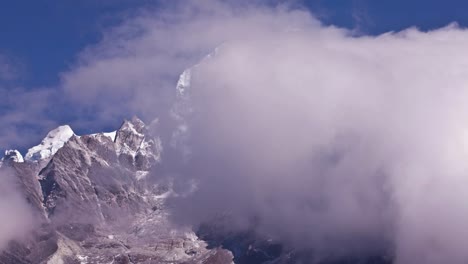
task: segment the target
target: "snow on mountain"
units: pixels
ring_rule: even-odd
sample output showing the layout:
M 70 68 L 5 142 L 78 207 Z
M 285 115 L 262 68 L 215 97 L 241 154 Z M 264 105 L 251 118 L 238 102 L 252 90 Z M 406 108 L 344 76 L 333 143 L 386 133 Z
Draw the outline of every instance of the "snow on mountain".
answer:
M 49 132 L 39 145 L 36 146 L 29 149 L 25 157 L 25 161 L 37 161 L 41 160 L 46 159 L 54 155 L 58 150 L 64 146 L 64 145 L 74 134 L 73 130 L 67 125 L 63 125 Z
M 104 138 L 109 139 L 113 142 L 114 142 L 116 137 L 117 131 L 114 131 L 110 132 L 104 132 L 91 134 L 88 136 L 96 138 L 97 140 L 102 141 L 103 139 Z M 79 135 L 78 137 L 80 137 Z
M 111 132 L 104 132 L 103 135 L 108 137 L 113 141 L 115 141 L 116 136 L 116 132 L 118 131 L 113 131 Z
M 120 160 L 123 164 L 127 164 L 131 167 L 135 166 L 139 170 L 146 171 L 151 167 L 154 162 L 159 162 L 162 149 L 162 144 L 160 138 L 151 136 L 149 132 L 149 127 L 144 124 L 141 120 L 134 116 L 131 120 L 125 120 L 122 125 L 117 131 L 114 142 L 115 142 L 115 150 Z
M 181 74 L 177 83 L 176 90 L 178 94 L 183 96 L 187 90 L 188 89 L 189 89 L 191 82 L 191 75 L 192 69 L 190 68 L 188 69 L 187 69 Z
M 116 149 L 117 153 L 121 154 L 125 154 L 135 157 L 140 145 L 141 145 L 144 140 L 145 136 L 142 131 L 145 129 L 145 125 L 142 121 L 135 117 L 131 120 L 124 121 L 122 125 L 118 131 L 115 139 L 116 145 Z
M 185 97 L 189 95 L 187 94 L 190 90 L 192 79 L 193 71 L 197 68 L 203 63 L 211 59 L 217 55 L 222 47 L 222 44 L 214 49 L 214 51 L 205 56 L 199 63 L 192 66 L 183 71 L 182 73 L 179 77 L 176 87 L 177 96 L 181 97 Z
M 20 163 L 24 162 L 24 159 L 20 152 L 17 150 L 6 150 L 5 153 L 4 157 L 0 160 L 0 166 L 4 163 L 2 162 L 10 161 L 18 163 Z

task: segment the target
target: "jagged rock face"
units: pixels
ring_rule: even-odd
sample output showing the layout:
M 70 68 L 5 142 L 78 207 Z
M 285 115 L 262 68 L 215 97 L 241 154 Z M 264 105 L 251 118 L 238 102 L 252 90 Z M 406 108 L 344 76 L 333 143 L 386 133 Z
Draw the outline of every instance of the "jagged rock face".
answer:
M 165 198 L 171 194 L 170 183 L 157 180 L 157 175 L 153 175 L 151 168 L 159 165 L 162 149 L 160 140 L 157 135 L 152 135 L 146 125 L 140 119 L 134 118 L 125 122 L 115 133 L 104 133 L 82 136 L 72 135 L 61 143 L 49 140 L 61 133 L 50 133 L 40 146 L 46 149 L 40 157 L 36 155 L 34 160 L 30 159 L 23 163 L 12 162 L 7 164 L 16 174 L 24 196 L 34 209 L 40 224 L 28 242 L 12 242 L 7 250 L 0 254 L 0 263 L 194 263 L 232 263 L 232 255 L 229 251 L 221 249 L 207 249 L 207 244 L 197 238 L 191 230 L 173 226 L 168 219 L 168 211 L 165 206 Z M 36 148 L 31 153 L 42 153 Z M 60 148 L 54 148 L 63 143 Z
M 116 149 L 120 163 L 128 168 L 141 171 L 149 170 L 155 162 L 159 161 L 162 148 L 161 143 L 159 138 L 149 136 L 148 130 L 145 124 L 141 120 L 134 118 L 130 121 L 125 121 L 116 133 L 115 144 Z

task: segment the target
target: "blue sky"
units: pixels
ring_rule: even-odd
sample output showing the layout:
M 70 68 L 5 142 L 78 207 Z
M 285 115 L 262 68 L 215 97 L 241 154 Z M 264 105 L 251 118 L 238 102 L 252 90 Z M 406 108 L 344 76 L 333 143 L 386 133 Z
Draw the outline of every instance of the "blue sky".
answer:
M 20 61 L 25 65 L 21 81 L 32 86 L 49 85 L 57 81 L 58 73 L 66 69 L 67 65 L 73 63 L 77 53 L 89 44 L 96 43 L 100 38 L 100 32 L 105 28 L 118 23 L 122 14 L 143 6 L 146 1 L 74 1 L 42 0 L 36 1 L 21 0 L 17 1 L 3 1 L 0 10 L 0 24 L 2 35 L 0 45 L 0 51 Z M 133 4 L 137 2 L 143 4 Z
M 80 55 L 91 46 L 101 42 L 105 32 L 142 10 L 156 10 L 155 15 L 162 2 L 167 5 L 168 1 L 146 0 L 136 1 L 132 0 L 102 1 L 86 0 L 82 1 L 62 0 L 18 0 L 16 1 L 2 1 L 0 8 L 0 62 L 9 65 L 0 70 L 0 94 L 12 96 L 12 87 L 21 87 L 22 94 L 33 91 L 39 93 L 29 94 L 25 97 L 47 98 L 58 103 L 46 109 L 37 107 L 49 117 L 49 122 L 39 126 L 31 121 L 20 122 L 17 120 L 9 124 L 19 131 L 29 131 L 24 135 L 29 135 L 32 141 L 40 139 L 53 126 L 63 123 L 73 123 L 79 114 L 87 118 L 93 115 L 94 107 L 89 107 L 78 114 L 65 108 L 67 103 L 54 98 L 61 96 L 54 94 L 55 87 L 59 85 L 61 76 L 75 66 L 80 59 Z M 452 22 L 456 22 L 463 27 L 468 25 L 468 17 L 466 13 L 468 6 L 467 1 L 430 1 L 416 0 L 410 1 L 402 0 L 386 1 L 364 0 L 315 0 L 311 1 L 296 1 L 298 5 L 305 7 L 325 25 L 333 25 L 354 30 L 359 35 L 377 35 L 390 31 L 397 31 L 414 26 L 424 31 L 442 27 Z M 17 111 L 28 107 L 27 100 L 11 103 L 5 97 L 0 104 L 0 122 L 7 122 L 2 116 L 8 112 L 10 116 Z M 81 125 L 74 126 L 78 133 L 88 133 L 97 129 L 109 129 L 116 126 L 125 115 L 116 115 L 115 122 L 94 123 L 88 127 Z M 1 139 L 6 133 L 0 136 L 0 148 L 4 145 L 11 146 Z M 12 141 L 13 146 L 20 141 Z M 10 127 L 2 123 L 3 127 Z M 270 2 L 282 2 L 274 0 Z
M 0 29 L 1 35 L 0 52 L 11 57 L 21 65 L 21 77 L 17 80 L 26 85 L 33 87 L 53 84 L 57 82 L 59 73 L 67 68 L 76 58 L 77 53 L 90 44 L 98 42 L 102 32 L 105 28 L 118 24 L 126 14 L 140 8 L 157 8 L 159 3 L 155 1 L 146 0 L 138 1 L 125 0 L 111 1 L 106 0 L 102 1 L 40 0 L 35 1 L 27 0 L 3 1 L 0 10 Z M 323 23 L 349 28 L 356 28 L 363 34 L 370 34 L 375 35 L 390 31 L 398 31 L 408 27 L 415 26 L 423 30 L 428 30 L 441 27 L 455 21 L 464 26 L 468 25 L 468 17 L 465 13 L 468 9 L 468 2 L 453 0 L 446 1 L 430 0 L 385 0 L 381 1 L 367 0 L 311 0 L 300 2 L 321 19 Z

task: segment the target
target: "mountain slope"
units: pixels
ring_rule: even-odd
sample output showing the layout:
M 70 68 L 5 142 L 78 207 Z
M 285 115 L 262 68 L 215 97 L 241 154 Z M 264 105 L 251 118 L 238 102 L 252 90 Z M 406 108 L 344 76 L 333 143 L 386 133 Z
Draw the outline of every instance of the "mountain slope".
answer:
M 145 124 L 138 117 L 124 122 L 115 134 L 101 133 L 90 135 L 76 136 L 68 126 L 51 131 L 39 146 L 30 149 L 25 162 L 11 161 L 2 166 L 2 170 L 14 170 L 19 188 L 33 209 L 38 226 L 28 241 L 11 242 L 8 249 L 0 255 L 0 263 L 230 263 L 233 257 L 228 251 L 221 249 L 206 249 L 206 243 L 199 240 L 192 230 L 172 225 L 168 219 L 168 212 L 165 208 L 165 198 L 171 195 L 170 183 L 158 180 L 157 175 L 151 175 L 151 168 L 159 164 L 162 151 L 160 140 L 157 135 L 152 135 Z

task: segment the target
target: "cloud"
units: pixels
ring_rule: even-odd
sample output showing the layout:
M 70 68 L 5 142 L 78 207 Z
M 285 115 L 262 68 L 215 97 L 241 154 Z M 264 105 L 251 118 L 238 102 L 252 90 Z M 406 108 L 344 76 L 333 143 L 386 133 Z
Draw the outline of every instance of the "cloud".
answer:
M 270 20 L 282 26 L 273 29 L 254 23 L 244 29 L 255 33 L 222 44 L 214 56 L 193 69 L 190 96 L 194 112 L 186 117 L 189 123 L 193 157 L 180 173 L 183 182 L 195 178 L 198 182 L 198 189 L 189 200 L 176 200 L 176 219 L 197 224 L 210 220 L 221 212 L 228 211 L 234 222 L 243 225 L 252 218 L 258 231 L 295 246 L 310 247 L 318 253 L 331 254 L 395 253 L 397 263 L 463 263 L 468 257 L 462 246 L 468 242 L 464 231 L 468 217 L 466 200 L 467 172 L 467 124 L 464 117 L 468 115 L 467 62 L 463 48 L 468 41 L 468 34 L 454 25 L 427 33 L 414 29 L 372 37 L 352 37 L 349 32 L 331 27 L 314 26 L 312 18 L 301 14 L 297 30 L 287 30 L 290 12 L 271 13 Z
M 229 5 L 214 1 L 204 1 L 197 3 L 193 1 L 185 1 L 175 5 L 170 5 L 154 13 L 147 11 L 142 11 L 118 27 L 104 33 L 103 40 L 96 45 L 88 47 L 80 54 L 77 62 L 70 71 L 64 72 L 61 76 L 63 89 L 67 97 L 84 112 L 92 109 L 97 119 L 104 122 L 112 120 L 121 112 L 127 112 L 137 113 L 145 118 L 158 115 L 169 108 L 168 103 L 174 99 L 174 86 L 180 73 L 187 67 L 196 63 L 215 47 L 228 40 L 237 37 L 241 34 L 255 34 L 249 31 L 244 31 L 245 26 L 256 23 L 261 23 L 265 27 L 274 27 L 278 22 L 270 24 L 269 15 L 270 10 L 244 7 L 237 11 L 228 9 Z M 241 16 L 247 20 L 240 24 Z M 292 24 L 296 17 L 291 14 Z M 251 14 L 256 12 L 257 18 Z
M 13 178 L 12 173 L 3 167 L 0 173 L 0 177 L 2 181 L 0 188 L 0 250 L 4 250 L 10 241 L 12 240 L 25 238 L 33 228 L 33 216 L 31 208 L 28 205 L 25 200 L 18 191 L 18 187 Z
M 174 219 L 179 222 L 197 225 L 227 211 L 239 228 L 254 224 L 259 233 L 273 237 L 289 245 L 310 248 L 321 254 L 369 254 L 386 252 L 395 256 L 397 263 L 465 263 L 468 257 L 464 247 L 467 243 L 468 205 L 466 199 L 468 160 L 467 142 L 468 80 L 467 31 L 454 25 L 428 32 L 413 29 L 376 36 L 354 36 L 353 32 L 334 27 L 325 27 L 306 11 L 285 6 L 244 5 L 234 6 L 216 1 L 188 2 L 182 6 L 173 6 L 153 12 L 142 12 L 105 34 L 101 42 L 84 50 L 73 67 L 61 75 L 61 92 L 78 113 L 92 113 L 93 124 L 105 124 L 121 114 L 140 113 L 146 118 L 161 117 L 161 128 L 172 131 L 169 113 L 176 97 L 174 88 L 178 75 L 218 47 L 216 54 L 192 69 L 190 100 L 194 112 L 184 116 L 190 127 L 187 144 L 194 155 L 185 163 L 175 155 L 163 157 L 167 170 L 156 176 L 175 175 L 181 186 L 194 180 L 199 188 L 187 199 L 174 199 Z
M 54 112 L 54 108 L 60 103 L 55 90 L 46 88 L 36 89 L 28 89 L 21 87 L 7 84 L 3 85 L 0 84 L 0 108 L 2 112 L 0 116 L 0 121 L 2 132 L 0 135 L 0 147 L 3 149 L 23 147 L 31 146 L 33 144 L 37 144 L 45 135 L 47 131 L 57 126 L 57 121 L 53 118 L 57 116 Z

